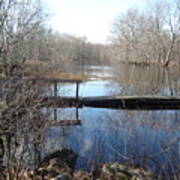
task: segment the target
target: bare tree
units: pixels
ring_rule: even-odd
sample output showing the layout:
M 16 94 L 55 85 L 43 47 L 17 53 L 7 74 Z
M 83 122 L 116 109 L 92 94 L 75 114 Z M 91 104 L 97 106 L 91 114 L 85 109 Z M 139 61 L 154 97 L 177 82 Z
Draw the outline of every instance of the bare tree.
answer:
M 122 15 L 115 21 L 114 25 L 113 34 L 112 32 L 113 37 L 114 51 L 118 51 L 113 54 L 117 54 L 117 58 L 124 62 L 133 63 L 149 63 L 154 62 L 162 64 L 164 66 L 168 66 L 171 60 L 178 61 L 178 59 L 173 59 L 175 53 L 178 54 L 180 53 L 174 50 L 178 47 L 178 40 L 180 31 L 179 28 L 179 13 L 180 13 L 178 1 L 173 1 L 171 2 L 165 1 L 151 3 L 147 10 L 142 12 L 142 11 L 135 9 L 130 9 L 126 14 Z
M 172 5 L 171 3 L 167 4 L 167 19 L 166 19 L 168 27 L 167 29 L 169 33 L 170 43 L 169 41 L 169 46 L 167 50 L 166 58 L 165 59 L 164 66 L 168 66 L 168 65 L 171 60 L 171 56 L 175 46 L 177 42 L 177 39 L 180 33 L 180 11 L 179 6 L 180 0 L 179 2 L 177 1 L 173 1 Z
M 33 81 L 28 79 L 29 75 L 31 78 L 34 74 L 27 74 L 27 67 L 25 62 L 27 61 L 29 53 L 29 45 L 27 41 L 31 33 L 37 31 L 39 28 L 42 17 L 40 2 L 31 0 L 1 0 L 0 3 L 0 72 L 1 88 L 0 111 L 0 132 L 2 155 L 5 164 L 8 169 L 12 169 L 14 168 L 18 171 L 23 168 L 27 168 L 28 165 L 34 165 L 33 162 L 37 160 L 37 147 L 40 143 L 42 130 L 45 126 L 41 121 L 43 117 L 40 113 L 41 99 L 39 95 L 40 90 L 38 85 Z M 15 179 L 14 175 L 12 176 L 9 170 L 9 179 Z

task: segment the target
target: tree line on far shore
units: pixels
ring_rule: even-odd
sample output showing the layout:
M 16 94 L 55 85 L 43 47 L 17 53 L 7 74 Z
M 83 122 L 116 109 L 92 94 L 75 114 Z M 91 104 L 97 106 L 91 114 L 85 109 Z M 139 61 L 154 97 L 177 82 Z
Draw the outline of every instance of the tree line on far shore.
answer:
M 180 0 L 174 0 L 170 1 L 164 0 L 159 1 L 152 1 L 148 3 L 148 7 L 141 10 L 137 8 L 131 8 L 125 13 L 116 18 L 112 26 L 112 31 L 107 44 L 93 43 L 89 42 L 85 37 L 76 37 L 72 35 L 64 34 L 51 30 L 44 22 L 42 16 L 42 7 L 39 2 L 38 17 L 42 19 L 37 21 L 33 19 L 36 14 L 32 14 L 30 8 L 26 11 L 22 9 L 23 5 L 16 5 L 16 10 L 11 7 L 13 3 L 10 6 L 9 13 L 15 13 L 18 19 L 12 18 L 11 14 L 1 14 L 1 38 L 2 44 L 1 42 L 0 51 L 2 55 L 5 51 L 5 41 L 11 41 L 11 45 L 17 45 L 11 53 L 16 53 L 14 65 L 17 61 L 19 53 L 28 65 L 41 64 L 39 65 L 46 64 L 47 68 L 61 69 L 65 68 L 65 65 L 71 67 L 74 65 L 107 65 L 112 62 L 132 64 L 149 64 L 154 63 L 166 66 L 173 64 L 180 65 Z M 34 1 L 27 0 L 28 4 Z M 24 22 L 24 28 L 20 27 Z
M 159 1 L 150 1 L 147 3 L 148 7 L 141 10 L 136 8 L 132 8 L 128 10 L 125 14 L 121 14 L 115 21 L 113 26 L 112 35 L 111 54 L 114 60 L 127 63 L 140 64 L 144 64 L 157 63 L 167 67 L 170 63 L 178 65 L 180 64 L 180 0 L 174 0 L 170 1 L 166 0 L 161 0 Z
M 107 48 L 105 45 L 98 43 L 100 44 L 94 44 L 90 42 L 89 43 L 85 37 L 77 37 L 70 35 L 66 34 L 62 34 L 58 32 L 54 32 L 54 31 L 43 26 L 41 26 L 37 29 L 36 29 L 30 33 L 27 37 L 26 43 L 28 46 L 27 57 L 27 61 L 32 62 L 34 61 L 39 62 L 45 63 L 50 66 L 55 68 L 59 68 L 61 69 L 63 68 L 65 64 L 70 66 L 77 65 L 98 65 L 107 64 L 109 59 L 108 55 Z
M 156 63 L 154 64 L 159 64 L 165 67 L 171 65 L 180 65 L 180 0 L 174 0 L 170 1 L 166 0 L 157 1 L 152 1 L 146 4 L 148 5 L 142 9 L 135 8 L 131 8 L 125 13 L 116 18 L 113 23 L 111 35 L 107 44 L 94 44 L 90 42 L 84 37 L 76 37 L 71 35 L 58 33 L 41 26 L 30 33 L 27 40 L 29 55 L 28 60 L 36 60 L 44 62 L 48 62 L 56 68 L 59 63 L 59 68 L 65 64 L 72 65 L 76 64 L 83 65 L 106 65 L 112 62 L 132 64 L 141 64 L 146 65 Z

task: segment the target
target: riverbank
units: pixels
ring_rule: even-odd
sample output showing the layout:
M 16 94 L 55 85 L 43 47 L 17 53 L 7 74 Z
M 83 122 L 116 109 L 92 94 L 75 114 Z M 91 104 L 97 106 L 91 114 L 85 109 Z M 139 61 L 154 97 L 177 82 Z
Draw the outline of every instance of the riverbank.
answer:
M 120 64 L 124 65 L 128 65 L 132 66 L 131 65 L 143 67 L 148 66 L 158 66 L 164 68 L 172 68 L 179 69 L 180 67 L 180 63 L 177 61 L 171 61 L 167 64 L 169 65 L 165 65 L 164 63 L 159 63 L 155 61 L 127 61 L 129 62 L 123 61 L 114 61 L 116 62 L 112 62 L 112 64 L 115 64 L 122 65 Z
M 121 164 L 117 162 L 113 163 L 105 163 L 101 164 L 94 169 L 90 172 L 86 172 L 81 170 L 74 170 L 77 158 L 77 154 L 75 154 L 72 150 L 68 149 L 63 149 L 54 152 L 48 155 L 39 163 L 38 167 L 34 170 L 30 170 L 18 171 L 14 168 L 13 170 L 8 171 L 8 169 L 1 170 L 0 177 L 1 180 L 6 180 L 8 176 L 13 177 L 17 180 L 73 180 L 158 180 L 161 178 L 156 176 L 150 171 L 146 170 L 142 168 L 136 168 L 132 166 L 130 166 L 126 164 Z

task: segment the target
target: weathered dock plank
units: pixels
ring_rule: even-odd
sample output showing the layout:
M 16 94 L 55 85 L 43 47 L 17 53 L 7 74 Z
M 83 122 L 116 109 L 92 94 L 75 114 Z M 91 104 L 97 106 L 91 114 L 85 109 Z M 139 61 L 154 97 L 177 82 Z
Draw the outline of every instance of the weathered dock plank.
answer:
M 144 110 L 173 109 L 180 109 L 180 97 L 176 97 L 158 96 L 141 96 L 143 97 L 135 96 L 111 96 L 107 97 L 101 96 L 103 97 L 79 97 L 78 99 L 73 97 L 50 97 L 44 98 L 44 106 L 59 107 L 83 107 L 106 108 L 119 109 L 140 110 Z
M 54 83 L 80 83 L 84 81 L 77 79 L 60 79 L 56 78 L 58 79 L 54 78 L 32 78 L 29 80 L 32 80 L 41 82 L 45 82 L 49 83 L 47 82 Z
M 76 126 L 74 125 L 78 126 L 82 124 L 81 120 L 61 120 L 59 121 L 52 121 L 48 124 L 51 126 Z
M 83 105 L 88 107 L 105 108 L 111 108 L 137 110 L 147 110 L 166 109 L 180 109 L 180 97 L 176 97 L 160 96 L 141 96 L 143 97 L 137 96 L 111 96 L 109 97 L 93 97 L 83 98 Z
M 42 102 L 42 107 L 54 107 L 52 108 L 65 107 L 63 108 L 68 107 L 82 107 L 83 104 L 81 103 L 83 102 L 82 98 L 79 97 L 78 99 L 74 97 L 58 97 L 52 96 L 50 97 L 44 97 L 41 102 Z

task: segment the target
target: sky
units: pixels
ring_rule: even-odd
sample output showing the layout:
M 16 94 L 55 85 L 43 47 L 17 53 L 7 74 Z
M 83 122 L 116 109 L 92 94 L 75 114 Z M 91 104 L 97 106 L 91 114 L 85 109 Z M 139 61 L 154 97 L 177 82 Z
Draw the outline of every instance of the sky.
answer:
M 94 43 L 108 43 L 108 38 L 112 29 L 112 25 L 114 21 L 121 13 L 125 13 L 129 8 L 134 7 L 143 7 L 145 0 L 44 0 L 44 5 L 46 10 L 49 14 L 49 18 L 48 23 L 55 31 L 59 31 L 61 33 L 65 33 L 73 35 L 79 37 L 83 36 L 87 37 L 87 40 Z

